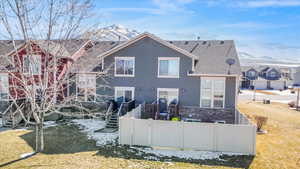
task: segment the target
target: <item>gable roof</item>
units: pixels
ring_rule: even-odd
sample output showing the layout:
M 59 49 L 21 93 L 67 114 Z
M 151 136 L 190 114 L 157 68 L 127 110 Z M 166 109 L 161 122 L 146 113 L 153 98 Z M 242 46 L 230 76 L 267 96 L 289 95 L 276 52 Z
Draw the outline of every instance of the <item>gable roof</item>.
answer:
M 72 39 L 70 40 L 51 40 L 49 44 L 48 42 L 49 41 L 43 40 L 34 40 L 32 41 L 33 43 L 38 45 L 41 49 L 45 51 L 47 48 L 48 50 L 48 44 L 49 46 L 49 53 L 53 55 L 56 55 L 62 58 L 66 58 L 70 57 L 74 54 L 90 40 L 84 39 Z M 9 40 L 0 40 L 0 71 L 5 71 L 7 66 L 11 64 L 10 56 L 14 53 L 15 53 L 15 49 L 13 43 L 14 41 L 17 50 L 19 51 L 23 47 L 26 45 L 24 40 L 13 40 L 15 41 Z
M 142 34 L 141 34 L 130 40 L 120 44 L 114 48 L 101 54 L 97 57 L 102 58 L 103 58 L 120 50 L 123 49 L 136 42 L 147 37 L 152 39 L 160 43 L 165 46 L 170 48 L 176 51 L 192 58 L 196 58 L 196 56 L 189 52 L 163 40 L 156 36 L 147 32 L 146 32 Z
M 145 33 L 125 42 L 123 41 L 116 42 L 110 41 L 96 41 L 92 42 L 99 44 L 93 46 L 92 50 L 87 53 L 77 61 L 75 63 L 72 69 L 76 72 L 88 72 L 92 71 L 95 67 L 101 63 L 101 59 L 118 51 L 146 37 L 149 37 L 154 40 L 189 57 L 198 61 L 193 74 L 214 74 L 223 75 L 228 73 L 229 66 L 225 61 L 230 58 L 236 60 L 235 64 L 231 66 L 230 70 L 231 74 L 239 75 L 241 72 L 240 64 L 234 44 L 234 42 L 230 40 L 224 41 L 213 40 L 207 41 L 166 41 L 159 38 L 149 33 Z M 95 53 L 98 54 L 95 58 Z M 192 70 L 192 64 L 191 67 Z

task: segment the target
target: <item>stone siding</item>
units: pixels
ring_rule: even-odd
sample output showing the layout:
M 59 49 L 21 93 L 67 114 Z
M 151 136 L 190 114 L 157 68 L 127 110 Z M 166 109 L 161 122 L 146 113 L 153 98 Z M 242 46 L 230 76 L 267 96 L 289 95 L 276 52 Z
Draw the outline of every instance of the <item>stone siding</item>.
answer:
M 181 108 L 180 106 L 179 114 L 180 114 L 182 119 L 187 118 L 201 120 L 201 122 L 213 122 L 217 120 L 223 120 L 227 123 L 230 124 L 234 124 L 235 120 L 235 110 L 233 109 L 211 109 L 195 107 L 187 106 L 182 106 Z

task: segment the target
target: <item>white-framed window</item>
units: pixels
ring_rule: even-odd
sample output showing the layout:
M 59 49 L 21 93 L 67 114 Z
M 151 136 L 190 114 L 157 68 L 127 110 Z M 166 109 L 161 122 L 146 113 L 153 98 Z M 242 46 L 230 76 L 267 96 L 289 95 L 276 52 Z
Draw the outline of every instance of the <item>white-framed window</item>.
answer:
M 179 89 L 177 88 L 158 88 L 157 91 L 157 100 L 162 99 L 166 99 L 169 106 L 170 103 L 177 103 L 179 100 Z
M 271 71 L 270 73 L 270 77 L 276 77 L 277 75 L 278 74 L 274 71 Z
M 9 98 L 9 83 L 8 74 L 0 74 L 0 100 L 8 100 Z
M 159 57 L 158 60 L 158 77 L 161 78 L 179 78 L 179 72 L 180 58 L 178 57 Z
M 115 76 L 120 77 L 134 77 L 135 71 L 135 57 L 115 57 Z
M 76 95 L 78 97 L 76 97 L 78 101 L 91 102 L 95 101 L 96 99 L 96 75 L 94 74 L 77 74 L 77 78 Z
M 39 55 L 24 55 L 23 58 L 23 73 L 32 73 L 32 75 L 40 75 L 41 73 L 41 68 L 42 70 L 41 63 L 42 63 L 41 56 Z
M 255 77 L 256 76 L 256 72 L 254 71 L 249 71 L 248 74 L 250 77 Z
M 201 90 L 200 107 L 205 108 L 224 108 L 225 102 L 225 78 L 206 77 L 202 77 L 201 80 Z
M 126 102 L 130 102 L 128 101 L 134 100 L 134 94 L 135 88 L 133 87 L 115 87 L 115 101 Z

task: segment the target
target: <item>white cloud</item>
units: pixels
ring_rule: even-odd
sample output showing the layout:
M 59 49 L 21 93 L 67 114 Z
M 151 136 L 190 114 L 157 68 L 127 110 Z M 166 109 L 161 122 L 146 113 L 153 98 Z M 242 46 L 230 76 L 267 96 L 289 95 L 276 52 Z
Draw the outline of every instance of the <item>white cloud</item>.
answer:
M 252 1 L 240 2 L 239 1 L 238 6 L 243 7 L 253 8 L 270 7 L 291 7 L 300 6 L 300 0 L 250 0 Z

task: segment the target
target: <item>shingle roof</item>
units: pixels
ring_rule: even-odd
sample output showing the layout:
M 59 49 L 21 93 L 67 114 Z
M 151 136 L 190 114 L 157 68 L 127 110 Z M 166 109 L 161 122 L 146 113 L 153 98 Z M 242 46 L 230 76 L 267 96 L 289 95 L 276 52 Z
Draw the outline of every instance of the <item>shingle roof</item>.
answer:
M 90 42 L 94 45 L 89 49 L 72 65 L 71 72 L 88 72 L 94 69 L 97 65 L 101 63 L 101 59 L 97 57 L 100 54 L 108 51 L 113 48 L 122 43 L 124 43 L 124 41 L 118 41 L 120 42 L 112 41 L 92 41 Z
M 70 40 L 53 40 L 48 44 L 48 42 L 44 40 L 34 40 L 33 42 L 43 49 L 48 49 L 48 45 L 49 45 L 49 52 L 53 55 L 55 55 L 61 57 L 70 57 L 76 52 L 85 44 L 90 40 L 84 39 L 72 39 Z M 7 56 L 9 53 L 14 51 L 14 48 L 13 41 L 9 40 L 0 40 L 0 71 L 2 71 L 6 70 L 6 67 L 11 63 L 8 56 Z M 15 45 L 17 49 L 21 46 L 24 45 L 25 41 L 21 40 L 15 40 Z
M 234 42 L 231 40 L 222 41 L 220 40 L 211 40 L 207 41 L 169 41 L 170 43 L 191 53 L 196 56 L 198 63 L 195 68 L 195 73 L 198 74 L 227 74 L 229 69 L 229 65 L 225 61 L 230 58 L 235 60 L 235 64 L 232 65 L 230 69 L 231 74 L 240 74 L 241 70 L 239 61 L 237 53 L 235 47 Z
M 195 68 L 195 72 L 193 73 L 200 74 L 227 74 L 228 72 L 229 66 L 226 62 L 227 59 L 231 58 L 235 60 L 235 64 L 231 66 L 230 70 L 231 74 L 240 74 L 241 72 L 240 65 L 236 50 L 234 44 L 234 42 L 230 40 L 224 41 L 211 40 L 209 41 L 165 41 L 194 55 L 198 61 L 198 63 Z M 89 72 L 99 64 L 100 64 L 100 58 L 94 57 L 101 54 L 101 52 L 106 52 L 118 45 L 114 44 L 112 45 L 113 41 L 100 41 L 98 42 L 93 42 L 97 44 L 92 47 L 92 52 L 87 53 L 82 57 L 75 63 L 72 71 L 79 72 Z M 117 43 L 125 43 L 123 42 L 114 42 Z

